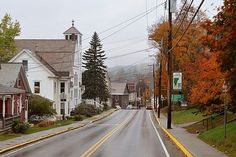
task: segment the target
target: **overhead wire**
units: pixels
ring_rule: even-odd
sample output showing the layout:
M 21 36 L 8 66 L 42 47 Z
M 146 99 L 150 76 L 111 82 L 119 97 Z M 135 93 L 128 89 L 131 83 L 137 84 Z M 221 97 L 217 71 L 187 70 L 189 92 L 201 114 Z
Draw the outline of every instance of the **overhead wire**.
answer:
M 179 12 L 177 17 L 174 22 L 175 24 L 177 22 L 180 17 L 181 14 L 184 8 L 187 3 L 188 0 L 185 0 L 185 1 L 181 8 L 180 12 Z
M 181 41 L 185 34 L 188 30 L 196 16 L 200 10 L 200 9 L 203 4 L 205 0 L 202 0 L 195 13 L 191 20 L 186 28 L 184 32 L 174 46 L 169 50 L 167 51 L 169 52 L 175 48 L 177 45 L 178 47 L 178 43 Z
M 144 15 L 142 14 L 146 15 L 146 11 L 143 12 L 133 17 L 121 22 L 121 23 L 118 24 L 109 28 L 107 28 L 107 29 L 102 31 L 97 34 L 100 35 L 111 30 L 124 24 L 136 18 L 139 18 L 137 17 Z M 161 4 L 159 4 L 147 10 L 148 11 L 158 8 L 159 6 L 160 5 L 163 5 Z M 90 39 L 92 37 L 88 37 L 82 40 L 83 41 Z
M 119 24 L 107 29 L 107 30 L 102 31 L 100 34 L 106 32 L 119 26 L 138 17 L 140 18 L 137 19 L 135 20 L 126 25 L 120 29 L 103 38 L 101 41 L 111 36 L 132 24 L 137 21 L 143 17 L 147 14 L 147 12 L 145 12 L 143 13 L 142 13 L 134 17 L 122 22 Z M 148 49 L 144 49 L 144 50 L 132 52 L 128 54 L 124 54 L 122 55 L 111 57 L 112 59 L 115 58 L 124 56 L 136 53 L 141 52 L 145 50 L 149 50 Z M 164 4 L 165 3 L 162 3 L 158 5 L 154 7 L 153 7 L 150 9 L 148 11 L 148 14 L 152 12 L 156 8 Z M 50 63 L 50 65 L 56 64 L 65 63 L 65 61 L 60 62 Z M 64 57 L 62 58 L 58 58 L 58 60 L 63 59 Z M 72 55 L 76 52 L 74 52 L 69 55 Z M 145 14 L 144 15 L 140 17 L 138 16 L 143 15 L 141 14 Z M 43 66 L 44 65 L 39 65 L 38 67 Z M 83 47 L 81 51 L 84 51 L 82 50 L 86 48 L 84 48 Z M 33 67 L 33 68 L 37 68 L 37 67 Z M 83 42 L 85 40 L 84 38 Z
M 188 6 L 187 11 L 185 11 L 185 13 L 178 27 L 177 28 L 177 29 L 174 34 L 173 37 L 173 38 L 176 37 L 176 36 L 180 29 L 183 24 L 184 21 L 192 5 L 194 1 L 195 0 L 191 0 L 190 4 Z

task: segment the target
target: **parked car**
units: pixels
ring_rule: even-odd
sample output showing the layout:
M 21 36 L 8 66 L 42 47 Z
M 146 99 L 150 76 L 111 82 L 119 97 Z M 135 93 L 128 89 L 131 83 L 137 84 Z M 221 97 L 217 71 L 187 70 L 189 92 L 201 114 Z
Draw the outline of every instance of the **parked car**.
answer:
M 118 110 L 122 108 L 118 105 L 114 106 L 117 108 L 115 109 L 119 109 Z
M 132 109 L 132 105 L 129 105 L 125 108 L 128 109 Z
M 154 109 L 153 105 L 147 105 L 146 108 L 148 110 L 153 110 Z

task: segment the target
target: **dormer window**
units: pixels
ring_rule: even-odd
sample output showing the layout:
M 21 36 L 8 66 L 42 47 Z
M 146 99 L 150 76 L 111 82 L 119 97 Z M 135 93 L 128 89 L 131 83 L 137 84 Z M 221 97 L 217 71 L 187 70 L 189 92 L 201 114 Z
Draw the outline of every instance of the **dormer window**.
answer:
M 28 71 L 28 60 L 22 60 L 23 67 L 25 71 Z

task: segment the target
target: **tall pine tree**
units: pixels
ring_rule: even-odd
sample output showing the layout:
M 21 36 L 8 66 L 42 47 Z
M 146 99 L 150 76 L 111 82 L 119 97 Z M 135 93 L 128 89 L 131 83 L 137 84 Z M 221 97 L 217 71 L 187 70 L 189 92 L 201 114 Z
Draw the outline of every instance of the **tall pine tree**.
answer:
M 105 51 L 102 50 L 102 45 L 97 33 L 95 32 L 90 43 L 90 48 L 86 51 L 85 52 L 83 56 L 83 67 L 86 69 L 83 74 L 82 79 L 83 85 L 85 85 L 85 91 L 83 95 L 83 99 L 94 99 L 99 98 L 101 102 L 102 101 L 106 101 L 108 99 L 109 95 L 108 86 L 107 88 L 106 79 L 107 68 L 104 63 L 104 62 L 106 58 L 105 55 Z

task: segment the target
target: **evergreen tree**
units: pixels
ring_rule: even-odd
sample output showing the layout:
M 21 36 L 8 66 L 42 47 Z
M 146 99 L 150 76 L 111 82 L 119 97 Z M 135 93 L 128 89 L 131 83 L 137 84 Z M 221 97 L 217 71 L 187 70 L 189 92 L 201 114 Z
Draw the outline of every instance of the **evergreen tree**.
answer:
M 102 50 L 102 45 L 97 33 L 95 32 L 90 43 L 90 48 L 86 51 L 85 52 L 83 56 L 83 66 L 86 70 L 84 72 L 82 77 L 82 81 L 85 86 L 85 91 L 83 95 L 83 99 L 94 99 L 99 98 L 101 102 L 102 101 L 106 101 L 109 96 L 109 93 L 108 88 L 106 82 L 106 78 L 107 68 L 104 63 L 105 59 L 106 59 L 105 55 L 105 51 Z

